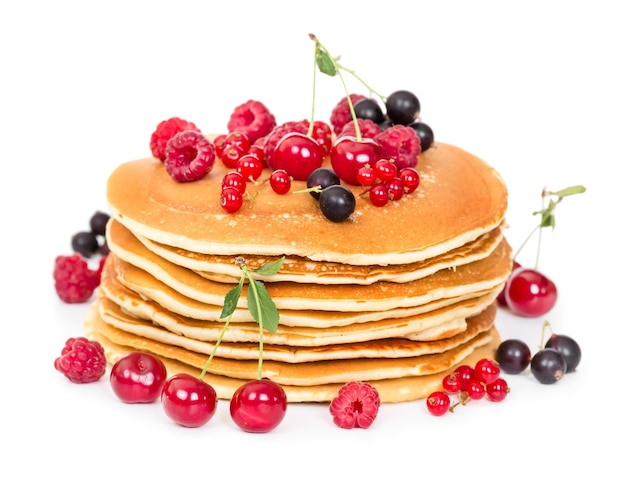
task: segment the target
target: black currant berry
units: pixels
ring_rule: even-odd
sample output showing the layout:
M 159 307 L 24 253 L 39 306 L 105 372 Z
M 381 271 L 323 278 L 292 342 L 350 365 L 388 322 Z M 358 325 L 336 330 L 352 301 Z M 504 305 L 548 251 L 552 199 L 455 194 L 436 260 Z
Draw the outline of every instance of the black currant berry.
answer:
M 108 214 L 101 211 L 96 211 L 90 220 L 90 227 L 92 232 L 96 235 L 104 236 L 106 231 L 106 226 L 110 218 Z
M 430 126 L 422 122 L 414 122 L 409 125 L 416 133 L 420 139 L 421 145 L 421 151 L 424 152 L 429 149 L 434 141 L 434 134 Z
M 321 191 L 319 199 L 320 208 L 325 217 L 331 221 L 336 222 L 344 222 L 354 212 L 356 205 L 356 199 L 352 191 L 341 185 L 334 185 L 325 188 Z
M 569 373 L 575 371 L 581 359 L 581 349 L 577 342 L 569 336 L 556 334 L 552 334 L 545 344 L 545 348 L 553 348 L 560 352 L 563 356 L 566 362 L 567 367 L 566 372 Z
M 404 90 L 400 90 L 394 92 L 387 97 L 385 104 L 388 118 L 395 124 L 409 125 L 415 121 L 420 112 L 420 103 L 416 95 L 411 92 Z
M 307 180 L 307 188 L 312 189 L 310 188 L 318 187 L 322 190 L 330 186 L 336 185 L 340 185 L 340 178 L 333 170 L 326 168 L 317 168 L 309 176 Z M 311 191 L 310 193 L 314 198 L 319 200 L 321 191 Z
M 365 98 L 358 101 L 354 106 L 355 113 L 357 118 L 364 119 L 368 119 L 372 121 L 377 124 L 383 123 L 385 120 L 385 116 L 379 104 L 374 100 L 369 98 Z
M 526 370 L 531 361 L 531 351 L 526 343 L 518 339 L 509 339 L 501 342 L 496 351 L 496 360 L 503 372 L 510 374 L 518 374 Z
M 551 348 L 544 348 L 536 353 L 532 358 L 531 363 L 531 372 L 540 383 L 545 384 L 552 384 L 562 379 L 566 372 L 567 366 L 565 359 L 561 353 L 555 349 Z
M 95 254 L 99 249 L 99 243 L 97 238 L 95 234 L 91 232 L 86 231 L 82 231 L 73 235 L 71 241 L 71 245 L 73 250 L 87 258 L 89 258 Z

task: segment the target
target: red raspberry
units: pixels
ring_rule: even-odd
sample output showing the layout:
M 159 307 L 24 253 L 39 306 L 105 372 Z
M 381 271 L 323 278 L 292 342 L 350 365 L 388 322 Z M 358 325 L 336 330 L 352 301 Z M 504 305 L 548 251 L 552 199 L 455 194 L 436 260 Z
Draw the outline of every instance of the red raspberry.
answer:
M 261 137 L 268 135 L 276 125 L 275 117 L 263 103 L 253 100 L 248 101 L 236 107 L 230 117 L 227 126 L 229 132 L 238 132 L 246 135 L 251 144 Z
M 81 303 L 87 301 L 92 295 L 94 291 L 99 284 L 100 278 L 100 272 L 91 270 L 86 259 L 79 254 L 75 254 L 70 256 L 58 256 L 55 260 L 53 275 L 55 283 L 55 289 L 59 297 L 66 303 Z
M 274 169 L 273 164 L 273 156 L 276 146 L 283 136 L 289 133 L 295 132 L 304 134 L 308 134 L 309 123 L 306 121 L 289 121 L 275 127 L 267 137 L 264 146 L 265 163 L 272 169 Z
M 185 130 L 174 135 L 168 143 L 166 148 L 164 164 L 169 175 L 178 182 L 191 182 L 204 178 L 212 169 L 216 158 L 214 144 L 200 133 L 193 130 Z
M 357 121 L 361 134 L 362 138 L 374 138 L 383 131 L 380 126 L 371 120 L 367 119 L 362 119 L 358 118 Z M 349 122 L 344 125 L 338 136 L 339 137 L 346 135 L 356 136 L 356 132 L 355 127 L 353 122 Z
M 350 429 L 355 427 L 360 428 L 367 428 L 372 424 L 376 417 L 380 404 L 380 398 L 377 390 L 369 384 L 364 382 L 351 382 L 342 386 L 338 392 L 338 395 L 330 402 L 330 412 L 333 417 L 333 422 L 341 428 Z
M 98 341 L 91 341 L 84 337 L 78 337 L 76 338 L 69 338 L 66 342 L 60 357 L 57 357 L 54 362 L 55 369 L 62 373 L 73 383 L 88 383 L 97 381 L 105 374 L 106 368 L 106 359 L 103 347 Z
M 150 145 L 151 151 L 154 157 L 162 161 L 165 161 L 165 154 L 166 146 L 170 139 L 176 134 L 184 130 L 194 130 L 200 132 L 200 131 L 195 124 L 177 117 L 173 117 L 159 123 L 156 128 L 151 137 Z
M 418 157 L 421 152 L 421 143 L 419 138 L 413 129 L 407 126 L 401 125 L 393 125 L 383 131 L 374 138 L 381 145 L 380 154 L 380 158 L 394 159 L 398 171 L 407 167 L 416 167 L 418 162 Z
M 339 134 L 346 123 L 352 120 L 347 97 L 343 97 L 336 105 L 333 109 L 329 120 L 335 134 Z M 353 105 L 360 100 L 366 98 L 366 96 L 359 94 L 350 94 L 350 99 Z

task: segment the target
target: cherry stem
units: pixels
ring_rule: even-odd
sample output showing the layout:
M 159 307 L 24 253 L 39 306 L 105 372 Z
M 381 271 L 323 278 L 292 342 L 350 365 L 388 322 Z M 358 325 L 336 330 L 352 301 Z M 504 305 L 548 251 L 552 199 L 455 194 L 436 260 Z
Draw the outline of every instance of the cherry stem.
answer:
M 379 93 L 364 81 L 361 77 L 357 75 L 355 71 L 347 68 L 338 62 L 335 62 L 336 67 L 350 74 L 355 78 L 368 89 L 370 93 L 374 94 L 380 98 L 384 102 L 386 101 L 386 97 Z
M 550 323 L 546 320 L 543 324 L 542 326 L 541 339 L 539 346 L 540 350 L 544 348 L 545 338 L 545 332 L 548 327 L 550 329 L 550 333 L 553 333 Z
M 311 137 L 313 135 L 314 127 L 315 114 L 316 92 L 317 66 L 317 46 L 314 50 L 313 76 L 312 91 L 311 119 L 309 125 L 307 136 Z
M 317 192 L 322 192 L 322 186 L 320 185 L 316 185 L 318 186 L 313 186 L 309 188 L 293 191 L 292 190 L 292 194 L 304 193 Z
M 263 348 L 263 332 L 264 328 L 263 323 L 263 313 L 259 311 L 258 320 L 260 337 L 259 338 L 259 358 L 258 363 L 257 378 L 262 379 Z M 242 267 L 243 275 L 247 276 L 249 283 L 248 288 L 249 292 L 251 290 L 254 298 L 257 303 L 257 308 L 260 308 L 260 304 L 261 300 L 258 294 L 257 288 L 253 283 L 254 280 L 246 264 Z

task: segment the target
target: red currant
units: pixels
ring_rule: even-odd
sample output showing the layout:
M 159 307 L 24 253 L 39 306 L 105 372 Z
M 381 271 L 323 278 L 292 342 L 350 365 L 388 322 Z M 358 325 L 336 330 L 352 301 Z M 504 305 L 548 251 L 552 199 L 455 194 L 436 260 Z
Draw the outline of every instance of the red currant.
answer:
M 387 183 L 387 187 L 390 200 L 396 201 L 401 199 L 405 193 L 403 184 L 401 180 L 396 177 Z
M 554 307 L 557 297 L 557 290 L 555 284 L 548 278 L 536 270 L 528 268 L 524 268 L 520 267 L 512 272 L 508 280 L 504 290 L 506 303 L 510 310 L 516 314 L 526 317 L 536 317 L 544 315 Z
M 388 182 L 392 180 L 396 177 L 397 173 L 397 168 L 393 162 L 387 159 L 381 159 L 376 162 L 374 167 L 376 172 L 377 177 L 384 182 Z
M 415 168 L 407 167 L 400 170 L 398 174 L 400 179 L 403 184 L 405 193 L 409 194 L 413 192 L 418 188 L 420 181 L 419 173 Z
M 247 432 L 263 433 L 271 431 L 280 424 L 286 415 L 287 405 L 287 398 L 282 386 L 268 379 L 251 380 L 239 387 L 232 396 L 230 403 L 230 413 L 233 420 L 241 429 Z
M 311 173 L 322 166 L 325 154 L 323 149 L 316 140 L 304 134 L 293 132 L 284 136 L 277 144 L 274 151 L 272 165 L 274 169 L 284 169 L 294 180 L 307 180 Z
M 290 191 L 291 185 L 291 178 L 286 170 L 278 169 L 273 171 L 269 179 L 270 185 L 273 191 L 278 194 L 285 194 Z
M 379 159 L 378 154 L 381 146 L 374 139 L 364 138 L 359 142 L 355 136 L 346 135 L 342 136 L 335 140 L 330 152 L 330 159 L 332 168 L 342 180 L 349 184 L 355 185 L 359 185 L 357 175 L 360 168 L 369 164 L 372 168 Z
M 229 213 L 233 213 L 239 210 L 243 204 L 243 196 L 239 190 L 233 187 L 223 187 L 220 198 L 220 204 L 223 209 Z
M 162 361 L 154 355 L 142 352 L 131 352 L 118 360 L 113 366 L 110 373 L 110 384 L 115 394 L 125 403 L 153 403 L 160 395 L 168 373 Z
M 332 146 L 332 130 L 328 124 L 322 121 L 314 121 L 313 128 L 313 137 L 324 150 L 325 155 L 329 153 Z
M 215 152 L 217 157 L 221 158 L 225 145 L 227 134 L 221 134 L 217 136 L 216 136 L 214 140 L 213 141 L 215 148 Z
M 243 174 L 237 171 L 231 171 L 226 174 L 223 178 L 222 183 L 222 189 L 227 187 L 231 187 L 236 189 L 242 194 L 244 194 L 246 190 L 246 181 Z
M 225 145 L 221 155 L 221 159 L 225 166 L 229 168 L 234 169 L 237 163 L 242 156 L 246 154 L 246 152 L 241 146 L 237 145 Z
M 442 391 L 435 391 L 430 394 L 427 398 L 426 402 L 427 408 L 430 413 L 435 416 L 441 416 L 448 412 L 450 408 L 450 398 L 448 394 Z
M 250 142 L 248 138 L 245 134 L 236 131 L 228 134 L 224 141 L 225 146 L 231 147 L 236 146 L 240 148 L 242 153 L 248 153 L 250 146 Z
M 375 183 L 377 178 L 375 169 L 367 164 L 366 166 L 359 168 L 357 175 L 357 179 L 358 183 L 364 186 L 369 186 Z
M 485 386 L 486 390 L 487 398 L 492 401 L 497 402 L 504 400 L 510 391 L 510 389 L 506 381 L 502 378 L 498 378 Z
M 371 187 L 369 194 L 370 200 L 374 206 L 382 207 L 382 206 L 386 205 L 389 200 L 389 195 L 388 190 L 385 184 L 379 183 Z
M 188 427 L 199 427 L 208 422 L 215 414 L 218 402 L 217 394 L 211 385 L 195 377 L 182 373 L 170 377 L 165 383 L 161 393 L 161 401 L 166 415 L 175 422 L 180 425 Z
M 474 400 L 478 400 L 482 399 L 485 395 L 485 385 L 476 378 L 472 378 L 467 381 L 465 385 L 465 391 L 470 399 Z
M 263 165 L 260 159 L 256 156 L 248 153 L 244 155 L 240 158 L 236 164 L 236 171 L 242 174 L 246 181 L 253 180 L 257 180 L 262 173 L 263 169 Z
M 500 373 L 500 369 L 498 365 L 492 360 L 488 358 L 483 358 L 478 361 L 474 366 L 474 372 L 477 379 L 483 383 L 488 384 L 494 381 L 499 377 Z
M 456 372 L 452 372 L 444 377 L 442 381 L 443 390 L 450 394 L 459 392 L 461 390 L 461 386 L 460 375 Z
M 467 365 L 460 365 L 454 370 L 459 376 L 459 380 L 461 384 L 460 391 L 465 391 L 466 389 L 467 382 L 472 379 L 475 379 L 475 375 L 474 370 L 471 366 Z

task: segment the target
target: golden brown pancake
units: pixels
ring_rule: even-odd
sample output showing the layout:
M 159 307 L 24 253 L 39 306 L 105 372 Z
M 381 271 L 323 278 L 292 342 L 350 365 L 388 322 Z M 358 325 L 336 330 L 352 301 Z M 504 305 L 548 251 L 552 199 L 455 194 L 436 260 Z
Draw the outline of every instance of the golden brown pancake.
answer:
M 357 265 L 379 265 L 402 264 L 426 260 L 462 246 L 499 226 L 503 221 L 507 204 L 507 190 L 499 174 L 480 159 L 459 148 L 439 142 L 420 156 L 419 167 L 421 182 L 417 191 L 381 208 L 359 198 L 356 210 L 349 220 L 340 224 L 329 221 L 322 214 L 315 199 L 306 193 L 277 195 L 266 184 L 255 187 L 250 184 L 249 190 L 256 197 L 235 213 L 225 213 L 219 204 L 222 178 L 228 169 L 222 163 L 216 163 L 211 173 L 203 179 L 192 183 L 178 183 L 171 178 L 160 161 L 149 158 L 121 164 L 110 176 L 107 187 L 107 197 L 112 215 L 134 233 L 159 243 L 203 254 L 216 255 L 294 255 L 317 261 L 326 261 Z M 306 188 L 306 181 L 293 181 L 292 191 Z M 363 188 L 353 187 L 354 192 L 359 193 Z M 268 168 L 261 181 L 269 176 Z

